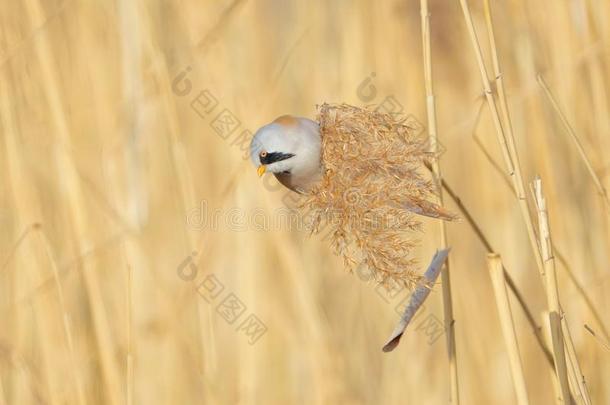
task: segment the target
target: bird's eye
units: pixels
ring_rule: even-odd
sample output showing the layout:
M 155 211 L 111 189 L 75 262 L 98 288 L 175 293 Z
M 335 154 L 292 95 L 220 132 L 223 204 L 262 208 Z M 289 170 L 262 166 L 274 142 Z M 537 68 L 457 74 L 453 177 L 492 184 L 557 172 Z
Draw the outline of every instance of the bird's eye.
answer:
M 266 157 L 268 153 L 265 151 L 261 151 L 263 152 L 260 152 L 259 156 L 262 158 L 265 158 Z

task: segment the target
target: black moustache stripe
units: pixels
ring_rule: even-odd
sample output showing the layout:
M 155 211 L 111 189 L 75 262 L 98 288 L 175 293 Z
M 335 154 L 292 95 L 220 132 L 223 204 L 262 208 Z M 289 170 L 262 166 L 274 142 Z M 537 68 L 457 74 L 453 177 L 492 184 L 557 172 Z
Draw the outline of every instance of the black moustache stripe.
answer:
M 271 152 L 273 153 L 269 153 L 264 157 L 260 157 L 261 164 L 266 165 L 267 165 L 284 160 L 288 159 L 296 155 L 289 153 L 275 152 Z

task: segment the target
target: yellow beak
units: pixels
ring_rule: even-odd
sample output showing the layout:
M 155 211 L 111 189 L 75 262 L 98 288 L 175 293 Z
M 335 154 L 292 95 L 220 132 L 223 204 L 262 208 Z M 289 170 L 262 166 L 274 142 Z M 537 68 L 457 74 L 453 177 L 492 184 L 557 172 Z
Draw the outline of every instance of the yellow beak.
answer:
M 264 165 L 258 166 L 257 173 L 260 178 L 266 171 L 266 166 Z

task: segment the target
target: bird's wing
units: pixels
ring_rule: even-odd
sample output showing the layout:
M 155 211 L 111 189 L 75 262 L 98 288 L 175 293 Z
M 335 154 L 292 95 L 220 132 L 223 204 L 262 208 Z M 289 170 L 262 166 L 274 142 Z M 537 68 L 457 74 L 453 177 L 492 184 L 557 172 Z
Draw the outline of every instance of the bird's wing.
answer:
M 439 219 L 450 221 L 456 220 L 458 217 L 441 206 L 428 201 L 423 199 L 412 198 L 404 202 L 403 207 L 407 210 L 416 214 Z
M 297 183 L 294 178 L 291 174 L 283 173 L 274 173 L 274 175 L 279 182 L 284 186 L 298 193 L 303 195 L 304 191 Z

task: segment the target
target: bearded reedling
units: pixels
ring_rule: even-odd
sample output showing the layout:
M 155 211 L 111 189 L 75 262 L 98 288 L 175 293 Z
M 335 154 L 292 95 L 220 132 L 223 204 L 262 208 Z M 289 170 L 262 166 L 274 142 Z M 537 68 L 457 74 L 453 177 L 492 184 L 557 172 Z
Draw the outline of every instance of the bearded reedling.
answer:
M 272 172 L 279 182 L 288 188 L 306 196 L 300 208 L 308 213 L 310 230 L 315 233 L 328 224 L 332 232 L 332 242 L 336 252 L 343 256 L 346 266 L 351 270 L 361 263 L 371 269 L 377 280 L 385 284 L 392 282 L 412 288 L 421 278 L 414 269 L 416 262 L 409 254 L 417 242 L 405 236 L 405 230 L 417 230 L 422 226 L 414 214 L 454 221 L 456 216 L 428 200 L 433 196 L 434 185 L 420 174 L 426 160 L 434 158 L 427 150 L 427 139 L 408 125 L 399 121 L 397 116 L 342 104 L 324 104 L 319 108 L 318 121 L 285 115 L 259 129 L 255 134 L 250 146 L 250 154 L 259 176 Z

